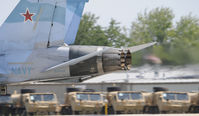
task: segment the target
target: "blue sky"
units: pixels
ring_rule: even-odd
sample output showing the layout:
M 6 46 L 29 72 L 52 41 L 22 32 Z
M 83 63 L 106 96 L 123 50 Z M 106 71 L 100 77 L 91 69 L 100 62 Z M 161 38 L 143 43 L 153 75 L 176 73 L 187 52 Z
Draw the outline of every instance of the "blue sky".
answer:
M 198 4 L 199 6 L 199 0 L 90 0 L 86 5 L 84 12 L 90 12 L 100 17 L 100 19 L 97 23 L 103 26 L 107 26 L 111 18 L 113 18 L 120 22 L 122 26 L 127 26 L 125 27 L 130 28 L 132 21 L 135 21 L 138 13 L 143 13 L 145 9 L 150 10 L 157 7 L 168 7 L 172 9 L 175 15 L 176 16 L 174 21 L 178 21 L 182 15 L 183 16 L 187 15 L 190 13 L 195 16 L 199 17 L 199 9 Z M 0 25 L 6 18 L 18 2 L 20 0 L 1 0 L 0 7 Z

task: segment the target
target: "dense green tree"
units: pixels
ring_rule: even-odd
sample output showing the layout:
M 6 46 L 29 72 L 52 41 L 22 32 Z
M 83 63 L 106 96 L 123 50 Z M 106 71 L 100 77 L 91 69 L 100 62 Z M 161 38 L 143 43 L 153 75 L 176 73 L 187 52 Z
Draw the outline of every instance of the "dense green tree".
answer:
M 97 17 L 93 14 L 88 13 L 84 14 L 80 23 L 80 24 L 76 39 L 75 44 L 80 45 L 93 45 L 108 46 L 119 47 L 123 46 L 127 46 L 128 44 L 128 39 L 125 33 L 123 32 L 126 32 L 124 28 L 123 30 L 119 25 L 120 24 L 113 19 L 111 19 L 111 20 L 108 27 L 104 28 L 99 25 L 97 25 L 97 19 L 98 21 L 99 17 Z
M 177 62 L 177 64 L 183 64 L 194 63 L 199 62 L 199 55 L 197 52 L 199 48 L 199 19 L 196 17 L 189 15 L 181 18 L 179 22 L 177 22 L 177 25 L 175 30 L 176 34 L 171 43 L 171 47 L 173 54 L 174 58 L 173 59 L 174 62 Z
M 167 8 L 157 8 L 148 12 L 146 10 L 144 14 L 138 14 L 138 16 L 137 21 L 133 22 L 132 24 L 130 37 L 131 39 L 131 43 L 132 45 L 140 43 L 144 43 L 153 41 L 157 41 L 161 43 L 162 43 L 167 40 L 168 36 L 168 32 L 172 27 L 172 21 L 174 17 L 174 15 L 171 9 Z
M 79 29 L 77 35 L 76 39 L 75 44 L 80 45 L 99 45 L 108 46 L 109 44 L 108 40 L 105 34 L 105 32 L 100 25 L 97 25 L 97 21 L 99 18 L 100 17 L 96 17 L 94 14 L 86 13 L 88 14 L 84 14 L 80 23 Z
M 126 46 L 124 47 L 128 46 L 128 37 L 122 32 L 125 32 L 125 29 L 123 29 L 118 25 L 121 24 L 115 21 L 117 20 L 112 19 L 111 20 L 107 29 L 105 30 L 106 34 L 107 37 L 109 42 L 110 46 L 116 47 L 120 47 L 124 46 L 122 47 Z
M 178 22 L 177 23 L 176 30 L 176 34 L 175 43 L 179 45 L 182 44 L 183 46 L 185 45 L 189 47 L 194 47 L 198 46 L 199 40 L 199 19 L 190 15 L 182 17 L 180 21 Z

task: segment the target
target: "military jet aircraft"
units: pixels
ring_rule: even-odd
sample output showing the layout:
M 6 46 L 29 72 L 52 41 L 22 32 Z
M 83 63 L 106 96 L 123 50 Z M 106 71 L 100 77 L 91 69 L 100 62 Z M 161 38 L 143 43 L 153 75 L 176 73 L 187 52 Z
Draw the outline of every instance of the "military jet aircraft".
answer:
M 38 80 L 53 80 L 62 79 L 66 80 L 75 79 L 82 82 L 87 75 L 91 76 L 102 75 L 102 74 L 122 69 L 128 69 L 131 64 L 131 53 L 135 52 L 155 44 L 155 42 L 137 46 L 126 49 L 121 49 L 102 46 L 78 46 L 72 45 L 75 39 L 82 14 L 85 4 L 89 0 L 21 0 L 5 21 L 0 28 L 0 84 L 5 84 L 10 83 L 31 81 Z

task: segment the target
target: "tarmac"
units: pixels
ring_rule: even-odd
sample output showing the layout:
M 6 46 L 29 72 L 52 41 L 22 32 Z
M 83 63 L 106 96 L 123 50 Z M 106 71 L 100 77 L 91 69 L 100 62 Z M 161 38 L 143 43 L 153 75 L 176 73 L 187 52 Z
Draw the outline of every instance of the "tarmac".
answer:
M 122 114 L 120 115 L 96 115 L 99 116 L 199 116 L 199 114 Z M 64 115 L 67 116 L 97 116 L 95 115 Z

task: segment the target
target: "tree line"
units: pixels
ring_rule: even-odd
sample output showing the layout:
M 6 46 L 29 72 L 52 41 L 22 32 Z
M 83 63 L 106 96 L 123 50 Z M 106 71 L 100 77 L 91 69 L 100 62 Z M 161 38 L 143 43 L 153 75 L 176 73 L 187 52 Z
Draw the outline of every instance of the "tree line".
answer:
M 147 62 L 143 58 L 147 55 L 152 54 L 158 57 L 163 61 L 163 65 L 179 65 L 192 64 L 199 63 L 199 53 L 196 51 L 199 50 L 199 19 L 191 14 L 184 16 L 178 21 L 174 23 L 174 18 L 175 16 L 173 12 L 170 8 L 160 7 L 162 8 L 156 8 L 149 11 L 146 10 L 144 13 L 138 13 L 136 21 L 133 21 L 130 30 L 128 30 L 124 27 L 121 27 L 119 22 L 113 19 L 112 18 L 107 27 L 103 27 L 97 24 L 99 18 L 93 14 L 89 13 L 84 14 L 81 21 L 78 33 L 76 39 L 75 44 L 80 45 L 97 45 L 102 46 L 123 47 L 127 47 L 137 45 L 154 41 L 156 41 L 159 43 L 157 45 L 151 48 L 143 50 L 132 55 L 132 59 L 133 65 L 141 65 Z

